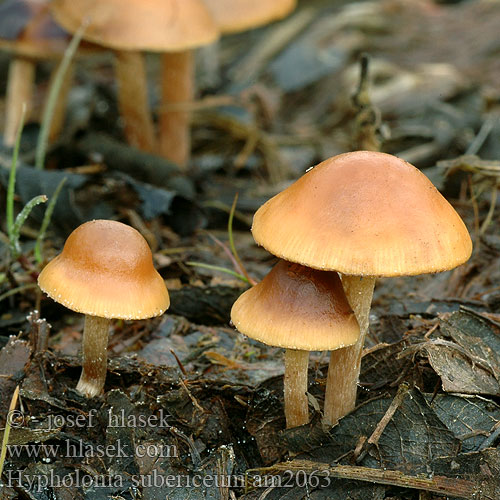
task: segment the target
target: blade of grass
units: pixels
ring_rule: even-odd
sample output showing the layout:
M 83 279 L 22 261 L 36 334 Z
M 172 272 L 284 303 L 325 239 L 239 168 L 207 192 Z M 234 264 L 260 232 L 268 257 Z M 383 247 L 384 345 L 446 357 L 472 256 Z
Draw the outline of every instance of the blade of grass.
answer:
M 50 223 L 51 218 L 61 190 L 65 183 L 67 179 L 65 176 L 60 182 L 57 187 L 52 196 L 45 212 L 41 227 L 37 237 L 35 246 L 34 251 L 35 258 L 38 264 L 41 264 L 43 260 L 41 250 L 44 238 L 48 227 Z
M 44 168 L 45 159 L 51 124 L 59 95 L 64 79 L 66 73 L 72 61 L 83 36 L 88 23 L 84 23 L 79 27 L 65 51 L 64 55 L 56 71 L 54 79 L 50 88 L 45 108 L 44 108 L 41 125 L 36 148 L 36 154 L 35 167 L 40 170 Z
M 22 226 L 31 212 L 34 207 L 38 205 L 47 201 L 47 196 L 43 195 L 39 195 L 31 199 L 23 208 L 21 212 L 17 216 L 12 229 L 12 233 L 10 237 L 10 248 L 12 256 L 16 258 L 20 255 L 21 251 L 19 242 L 20 232 Z
M 249 284 L 250 284 L 249 280 L 244 276 L 232 270 L 219 266 L 213 265 L 197 262 L 190 261 L 185 264 L 195 267 L 198 267 L 213 270 L 220 271 L 233 276 Z
M 4 465 L 6 456 L 8 442 L 11 426 L 11 421 L 10 416 L 16 407 L 19 393 L 19 386 L 17 386 L 12 397 L 11 402 L 9 408 L 8 416 L 6 420 L 6 425 L 4 431 L 1 449 L 0 454 L 0 479 L 3 472 Z
M 26 109 L 26 105 L 23 103 L 21 118 L 17 132 L 16 139 L 13 151 L 7 191 L 6 206 L 6 212 L 7 232 L 9 236 L 9 240 L 14 224 L 14 200 L 17 165 L 22 133 L 24 124 Z
M 233 225 L 234 214 L 235 212 L 238 199 L 238 193 L 236 193 L 231 208 L 229 215 L 228 222 L 228 237 L 231 251 L 235 259 L 245 278 L 247 278 L 244 280 L 253 286 L 257 283 L 249 275 L 241 261 L 238 254 L 235 246 L 232 227 Z

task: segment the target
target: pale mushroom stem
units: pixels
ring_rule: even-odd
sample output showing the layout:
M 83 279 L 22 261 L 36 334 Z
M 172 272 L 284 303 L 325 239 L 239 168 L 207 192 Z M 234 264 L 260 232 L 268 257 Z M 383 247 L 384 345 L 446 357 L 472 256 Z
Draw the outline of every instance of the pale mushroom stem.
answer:
M 194 92 L 193 83 L 193 70 L 194 64 L 193 51 L 166 53 L 162 56 L 162 103 L 159 116 L 160 138 L 160 154 L 184 169 L 188 163 L 190 154 L 190 124 L 191 114 L 189 110 L 180 108 L 188 106 L 193 99 Z
M 4 134 L 4 144 L 9 147 L 14 145 L 16 138 L 17 130 L 20 124 L 22 115 L 23 105 L 26 105 L 26 117 L 31 106 L 35 74 L 35 63 L 28 59 L 17 57 L 10 62 L 6 95 L 6 104 Z
M 94 316 L 86 315 L 84 328 L 82 349 L 83 351 L 82 373 L 76 389 L 85 396 L 90 398 L 99 395 L 103 390 L 106 378 L 107 368 L 107 353 L 110 319 Z
M 128 142 L 139 149 L 148 152 L 155 152 L 156 146 L 154 127 L 149 106 L 147 80 L 144 60 L 140 52 L 132 51 L 116 51 L 115 56 L 115 69 L 118 82 L 118 97 L 120 112 L 124 122 L 124 132 Z
M 357 385 L 360 371 L 363 346 L 369 323 L 369 315 L 375 282 L 375 278 L 370 276 L 361 277 L 359 276 L 341 275 L 343 287 L 349 303 L 354 312 L 360 328 L 360 337 L 355 345 L 333 351 L 332 350 L 328 372 L 325 399 L 323 423 L 328 426 L 336 424 L 339 419 L 354 409 L 356 401 Z
M 309 351 L 300 350 L 286 349 L 285 354 L 284 394 L 286 425 L 287 428 L 295 427 L 309 423 L 308 399 L 307 397 L 308 381 L 308 375 Z

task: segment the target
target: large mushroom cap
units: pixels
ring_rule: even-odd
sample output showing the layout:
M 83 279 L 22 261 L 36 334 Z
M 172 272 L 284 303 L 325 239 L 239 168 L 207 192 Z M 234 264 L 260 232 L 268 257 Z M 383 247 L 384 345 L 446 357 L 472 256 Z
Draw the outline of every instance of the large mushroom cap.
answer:
M 278 257 L 314 268 L 336 270 L 344 274 L 380 276 L 414 275 L 451 269 L 467 261 L 472 251 L 472 244 L 468 231 L 460 217 L 424 174 L 410 164 L 389 154 L 361 151 L 335 156 L 314 167 L 293 184 L 261 206 L 254 216 L 252 231 L 256 242 Z
M 289 14 L 296 6 L 296 0 L 204 0 L 213 15 L 219 28 L 222 33 L 234 33 L 243 31 L 263 25 L 282 18 Z
M 0 48 L 7 50 L 26 57 L 32 57 L 36 59 L 51 58 L 57 58 L 62 56 L 69 42 L 70 37 L 68 33 L 55 23 L 49 10 L 50 4 L 49 0 L 7 0 L 0 4 Z
M 142 319 L 160 315 L 169 307 L 169 297 L 164 281 L 153 266 L 151 251 L 147 243 L 140 233 L 128 225 L 119 222 L 106 220 L 95 220 L 83 224 L 73 231 L 67 239 L 62 252 L 45 267 L 39 276 L 38 282 L 41 289 L 54 300 L 75 311 L 89 315 L 107 318 Z
M 217 38 L 218 32 L 214 21 L 209 11 L 201 0 L 129 0 L 125 2 L 121 0 L 52 0 L 52 11 L 57 21 L 71 32 L 75 32 L 85 21 L 89 23 L 85 31 L 84 38 L 100 45 L 120 50 L 181 51 L 210 43 Z
M 266 276 L 260 283 L 243 293 L 233 305 L 231 313 L 232 322 L 240 332 L 263 343 L 288 349 L 313 350 L 333 350 L 354 344 L 358 339 L 360 331 L 355 316 L 348 303 L 337 273 L 312 269 L 296 264 L 281 260 Z

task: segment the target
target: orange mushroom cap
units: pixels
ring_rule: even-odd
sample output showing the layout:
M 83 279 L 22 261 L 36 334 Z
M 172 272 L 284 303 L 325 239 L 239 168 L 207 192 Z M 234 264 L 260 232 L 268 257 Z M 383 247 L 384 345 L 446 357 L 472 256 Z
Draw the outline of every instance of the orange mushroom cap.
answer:
M 222 33 L 234 33 L 243 31 L 263 25 L 282 18 L 289 14 L 296 6 L 296 0 L 205 0 L 205 2 L 212 13 L 219 28 Z
M 210 43 L 218 37 L 218 31 L 212 16 L 202 0 L 129 0 L 125 2 L 121 0 L 53 0 L 51 5 L 54 16 L 60 24 L 73 33 L 87 20 L 89 24 L 85 31 L 84 38 L 100 45 L 118 50 L 175 51 L 187 50 Z
M 282 260 L 266 275 L 262 281 L 242 294 L 233 305 L 231 313 L 232 322 L 240 332 L 263 343 L 288 349 L 313 350 L 333 350 L 354 344 L 358 340 L 360 332 L 356 318 L 347 301 L 337 272 L 320 271 Z
M 73 231 L 66 241 L 62 253 L 52 260 L 41 272 L 38 279 L 39 287 L 54 300 L 75 311 L 88 315 L 107 318 L 142 319 L 160 315 L 169 307 L 169 296 L 163 279 L 154 268 L 151 251 L 146 241 L 140 233 L 128 225 L 119 222 L 106 220 L 94 220 L 83 224 Z
M 472 242 L 466 227 L 458 214 L 421 171 L 405 161 L 389 154 L 366 151 L 359 151 L 335 156 L 314 167 L 293 184 L 260 207 L 254 216 L 252 232 L 256 242 L 278 257 L 318 269 L 334 270 L 351 275 L 386 276 L 414 275 L 451 269 L 467 261 L 472 252 Z

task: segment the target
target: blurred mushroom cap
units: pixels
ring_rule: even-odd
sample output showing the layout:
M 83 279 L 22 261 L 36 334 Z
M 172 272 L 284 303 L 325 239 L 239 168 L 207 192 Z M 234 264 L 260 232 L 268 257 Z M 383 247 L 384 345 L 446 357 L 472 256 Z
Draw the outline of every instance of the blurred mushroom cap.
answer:
M 218 37 L 218 31 L 212 16 L 202 0 L 121 0 L 53 0 L 51 4 L 52 12 L 59 23 L 73 33 L 84 23 L 88 23 L 84 35 L 85 39 L 100 45 L 118 50 L 137 50 L 166 52 L 187 50 L 210 43 Z
M 205 0 L 205 2 L 212 13 L 219 28 L 222 33 L 233 33 L 240 32 L 276 21 L 286 16 L 295 9 L 297 0 Z

